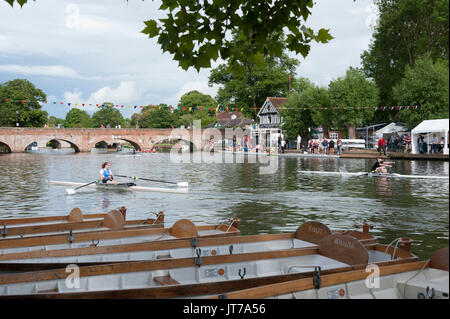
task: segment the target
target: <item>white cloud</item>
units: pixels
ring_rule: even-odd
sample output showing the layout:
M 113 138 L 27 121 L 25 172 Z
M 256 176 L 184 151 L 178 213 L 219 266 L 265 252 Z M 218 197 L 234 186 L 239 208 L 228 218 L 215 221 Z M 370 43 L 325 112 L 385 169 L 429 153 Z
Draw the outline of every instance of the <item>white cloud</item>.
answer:
M 102 88 L 95 92 L 91 94 L 88 100 L 94 103 L 99 103 L 99 101 L 106 102 L 118 103 L 122 104 L 131 103 L 137 100 L 139 100 L 140 96 L 139 92 L 136 88 L 135 82 L 131 81 L 124 81 L 116 88 L 112 88 L 108 86 Z
M 80 79 L 81 77 L 76 71 L 69 67 L 59 65 L 51 66 L 30 66 L 11 64 L 7 64 L 5 65 L 0 65 L 0 72 L 15 73 L 25 75 L 36 75 L 58 77 Z
M 175 95 L 175 100 L 178 102 L 183 95 L 191 91 L 195 90 L 203 94 L 209 95 L 214 98 L 217 93 L 217 91 L 219 87 L 218 85 L 214 85 L 211 87 L 208 86 L 208 82 L 206 81 L 191 81 L 193 82 L 189 82 L 185 83 Z
M 71 103 L 71 107 L 78 107 L 86 110 L 87 111 L 97 111 L 98 107 L 95 105 L 107 102 L 111 102 L 120 105 L 128 105 L 134 103 L 140 99 L 141 95 L 136 88 L 136 84 L 132 81 L 122 81 L 117 88 L 112 88 L 108 86 L 102 88 L 90 94 L 88 98 L 83 98 L 83 92 L 77 89 L 73 91 L 67 91 L 63 93 L 65 103 Z

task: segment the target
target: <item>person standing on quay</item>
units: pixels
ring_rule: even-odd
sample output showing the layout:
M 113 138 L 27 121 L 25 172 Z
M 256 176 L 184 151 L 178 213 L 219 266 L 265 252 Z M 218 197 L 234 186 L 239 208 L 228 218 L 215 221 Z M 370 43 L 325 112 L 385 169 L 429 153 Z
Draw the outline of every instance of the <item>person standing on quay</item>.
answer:
M 385 156 L 386 154 L 386 152 L 387 144 L 383 137 L 381 137 L 378 142 L 378 150 L 380 157 L 381 155 L 382 150 Z
M 341 155 L 342 153 L 342 148 L 343 144 L 341 139 L 338 139 L 337 142 L 338 151 L 338 155 Z
M 334 155 L 334 145 L 335 147 L 334 143 L 334 140 L 332 139 L 330 139 L 329 144 L 329 154 Z
M 406 153 L 411 150 L 411 137 L 409 132 L 405 137 L 404 139 L 405 141 L 405 146 L 404 153 Z
M 297 136 L 297 150 L 301 150 L 301 137 L 299 133 Z

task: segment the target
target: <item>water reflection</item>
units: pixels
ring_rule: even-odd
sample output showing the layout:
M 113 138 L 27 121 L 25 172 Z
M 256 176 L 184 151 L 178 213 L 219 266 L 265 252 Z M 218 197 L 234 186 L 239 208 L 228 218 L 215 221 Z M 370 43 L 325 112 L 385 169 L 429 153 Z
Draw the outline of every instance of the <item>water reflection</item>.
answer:
M 353 159 L 279 158 L 278 169 L 275 174 L 259 175 L 260 162 L 253 163 L 244 157 L 241 163 L 171 163 L 170 154 L 161 154 L 143 154 L 139 157 L 119 156 L 112 154 L 41 155 L 25 154 L 8 154 L 0 157 L 0 218 L 10 217 L 54 215 L 68 214 L 72 208 L 78 207 L 85 213 L 107 212 L 121 206 L 127 206 L 127 217 L 133 219 L 154 218 L 154 212 L 165 211 L 167 225 L 181 218 L 187 218 L 198 224 L 217 224 L 235 216 L 241 218 L 241 230 L 243 235 L 292 231 L 307 220 L 319 220 L 334 229 L 346 229 L 365 222 L 375 225 L 373 231 L 380 242 L 387 243 L 399 237 L 414 237 L 413 251 L 423 258 L 429 257 L 432 252 L 448 244 L 448 234 L 449 182 L 444 180 L 426 180 L 331 176 L 301 174 L 301 170 L 322 171 L 344 171 L 351 172 L 368 171 L 374 160 Z M 111 162 L 116 174 L 171 181 L 189 181 L 189 194 L 178 194 L 135 192 L 107 192 L 85 187 L 72 196 L 66 194 L 65 187 L 47 185 L 48 180 L 87 182 L 97 178 L 100 165 L 105 161 Z M 401 174 L 432 175 L 449 175 L 449 162 L 397 161 L 391 170 Z M 138 180 L 139 185 L 166 187 L 166 184 L 157 184 Z

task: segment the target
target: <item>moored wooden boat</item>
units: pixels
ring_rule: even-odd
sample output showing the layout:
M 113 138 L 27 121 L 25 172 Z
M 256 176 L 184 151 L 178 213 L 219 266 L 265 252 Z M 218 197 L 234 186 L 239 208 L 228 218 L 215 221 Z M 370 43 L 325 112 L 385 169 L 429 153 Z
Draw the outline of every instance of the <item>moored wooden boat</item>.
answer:
M 21 238 L 8 238 L 0 240 L 0 255 L 9 253 L 28 252 L 40 250 L 70 249 L 75 248 L 125 244 L 182 238 L 205 237 L 228 236 L 239 235 L 239 218 L 232 218 L 228 224 L 197 226 L 187 219 L 181 219 L 174 223 L 171 228 L 153 227 L 136 227 L 128 229 L 119 227 L 109 230 L 82 232 L 75 233 L 70 231 L 63 234 L 34 236 Z M 115 212 L 112 216 L 111 222 L 118 226 L 123 221 L 120 217 L 120 213 Z
M 395 259 L 393 259 L 394 248 L 376 244 L 366 247 L 354 237 L 340 234 L 333 234 L 325 237 L 320 241 L 318 247 L 281 250 L 211 256 L 199 256 L 188 258 L 184 258 L 129 262 L 79 267 L 73 265 L 66 268 L 0 276 L 0 296 L 8 296 L 32 298 L 159 298 L 197 296 L 206 293 L 211 294 L 264 284 L 302 278 L 316 272 L 318 268 L 325 270 L 341 271 L 365 266 L 369 263 L 381 264 L 394 264 L 414 261 L 418 258 L 402 248 L 395 249 Z M 74 278 L 67 275 L 76 270 L 77 278 L 72 284 L 70 280 Z
M 209 238 L 167 240 L 108 246 L 98 245 L 94 247 L 48 250 L 40 250 L 28 252 L 8 253 L 0 255 L 0 271 L 12 270 L 17 271 L 26 271 L 61 267 L 71 263 L 75 263 L 80 266 L 86 264 L 129 261 L 195 257 L 198 250 L 201 256 L 222 255 L 233 253 L 241 253 L 311 247 L 316 247 L 322 238 L 332 234 L 331 230 L 324 224 L 314 221 L 309 221 L 298 227 L 295 232 L 289 233 Z M 353 235 L 364 244 L 372 244 L 377 241 L 368 233 L 358 231 L 340 232 L 340 233 Z
M 436 299 L 449 299 L 449 247 L 445 247 L 434 253 L 430 260 L 390 265 L 380 265 L 376 267 L 372 264 L 370 268 L 348 270 L 338 273 L 322 273 L 320 285 L 316 285 L 311 278 L 305 278 L 235 291 L 210 297 L 208 298 L 247 299 L 275 298 L 286 299 Z
M 105 214 L 91 214 L 95 216 L 83 215 L 79 208 L 75 208 L 70 212 L 68 216 L 60 216 L 37 218 L 30 218 L 7 220 L 3 220 L 2 229 L 2 236 L 0 240 L 7 238 L 23 238 L 33 236 L 41 235 L 61 234 L 65 232 L 71 232 L 75 233 L 80 232 L 99 231 L 113 229 L 127 229 L 143 227 L 163 227 L 164 223 L 164 213 L 160 212 L 156 214 L 156 218 L 150 218 L 138 220 L 126 220 L 126 209 L 123 205 L 121 208 L 109 212 Z

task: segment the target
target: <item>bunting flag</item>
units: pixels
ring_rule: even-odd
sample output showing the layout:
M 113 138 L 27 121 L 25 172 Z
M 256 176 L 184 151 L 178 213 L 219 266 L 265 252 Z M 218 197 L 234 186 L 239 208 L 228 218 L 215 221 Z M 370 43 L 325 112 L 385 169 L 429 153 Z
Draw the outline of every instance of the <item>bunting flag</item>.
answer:
M 319 111 L 324 111 L 329 110 L 333 111 L 346 110 L 353 110 L 357 111 L 367 109 L 374 111 L 391 111 L 416 110 L 425 107 L 421 105 L 408 105 L 406 106 L 363 106 L 347 107 L 341 106 L 319 107 L 291 106 L 287 107 L 283 106 L 277 109 L 293 109 Z M 146 105 L 154 109 L 163 109 L 189 111 L 189 112 L 201 110 L 209 111 L 222 112 L 247 111 L 245 110 L 253 111 L 257 111 L 261 109 L 260 107 L 226 106 L 218 106 L 214 107 L 208 106 L 191 107 L 181 106 L 164 106 Z M 53 102 L 43 101 L 42 104 L 65 105 L 69 107 L 79 107 L 84 108 L 87 106 L 94 106 L 100 109 L 104 104 L 78 103 L 59 101 L 51 101 Z M 147 106 L 141 105 L 129 105 L 115 104 L 113 106 L 120 110 L 125 108 L 129 109 L 133 108 L 135 109 L 139 108 L 142 109 Z M 3 98 L 0 98 L 0 103 L 5 102 L 18 102 L 23 104 L 30 103 L 35 103 L 34 101 Z

